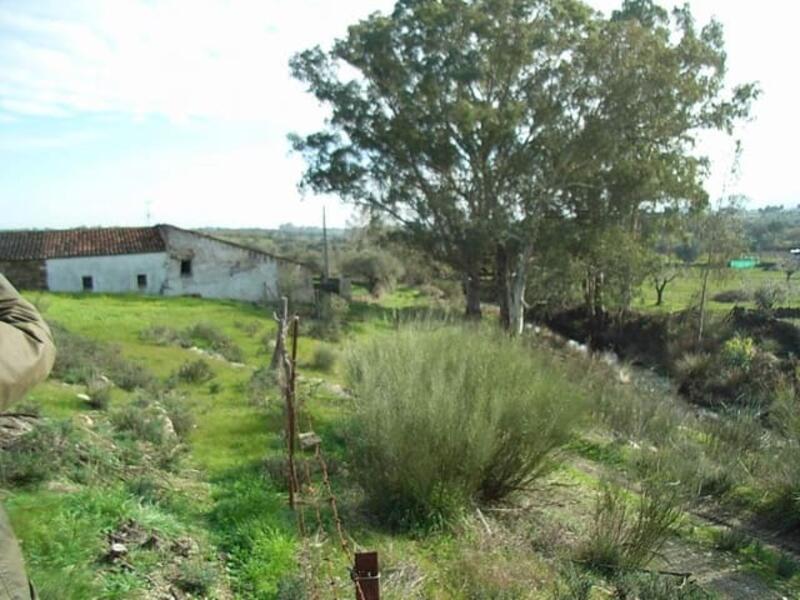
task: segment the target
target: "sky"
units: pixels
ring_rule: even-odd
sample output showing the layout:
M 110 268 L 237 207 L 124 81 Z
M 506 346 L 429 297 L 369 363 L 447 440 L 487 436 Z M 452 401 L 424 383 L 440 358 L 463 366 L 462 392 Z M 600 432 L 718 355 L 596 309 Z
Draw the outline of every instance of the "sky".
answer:
M 296 187 L 303 171 L 303 159 L 291 153 L 286 137 L 289 132 L 309 133 L 322 127 L 326 112 L 289 74 L 288 60 L 294 53 L 317 44 L 327 48 L 348 26 L 375 11 L 389 12 L 394 2 L 385 0 L 0 0 L 0 229 L 123 226 L 169 223 L 185 227 L 276 227 L 284 223 L 320 225 L 323 204 L 332 226 L 345 226 L 358 218 L 334 197 L 302 196 Z M 744 148 L 737 175 L 731 175 L 734 143 L 720 135 L 705 139 L 702 148 L 714 161 L 707 187 L 712 199 L 725 194 L 745 194 L 754 206 L 800 204 L 800 181 L 795 172 L 800 126 L 796 107 L 800 86 L 793 63 L 800 54 L 800 37 L 796 33 L 800 4 L 792 0 L 733 1 L 729 0 L 695 0 L 690 4 L 700 24 L 715 16 L 725 25 L 730 83 L 758 81 L 764 94 L 754 106 L 754 119 L 737 130 Z M 591 0 L 593 6 L 608 13 L 620 3 L 612 0 Z

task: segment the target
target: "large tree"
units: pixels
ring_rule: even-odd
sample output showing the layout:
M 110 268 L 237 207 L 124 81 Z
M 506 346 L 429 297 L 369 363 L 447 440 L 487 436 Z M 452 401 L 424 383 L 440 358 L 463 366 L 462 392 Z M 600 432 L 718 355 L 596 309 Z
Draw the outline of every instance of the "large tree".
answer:
M 631 290 L 645 273 L 641 269 L 620 268 L 619 261 L 635 263 L 641 254 L 634 246 L 622 253 L 618 249 L 642 240 L 642 223 L 648 212 L 655 213 L 668 209 L 701 208 L 708 200 L 704 185 L 708 164 L 707 158 L 696 151 L 698 138 L 704 130 L 720 130 L 731 133 L 737 120 L 746 117 L 757 89 L 749 84 L 725 91 L 726 58 L 721 26 L 713 21 L 698 30 L 687 6 L 670 14 L 649 0 L 626 0 L 610 19 L 601 21 L 578 49 L 585 101 L 581 109 L 581 129 L 571 141 L 573 154 L 578 157 L 575 178 L 584 184 L 569 189 L 571 211 L 578 224 L 574 250 L 586 264 L 587 308 L 597 328 L 606 314 L 604 294 L 610 271 L 630 274 L 627 292 L 620 295 L 624 303 L 631 301 Z
M 398 221 L 409 238 L 463 275 L 467 291 L 467 314 L 480 315 L 480 287 L 484 267 L 495 272 L 501 315 L 509 329 L 521 331 L 527 275 L 543 228 L 561 228 L 573 232 L 576 252 L 584 248 L 593 309 L 601 308 L 604 268 L 593 258 L 611 231 L 625 232 L 625 239 L 636 239 L 641 208 L 670 202 L 703 201 L 704 158 L 692 155 L 694 137 L 700 128 L 730 128 L 735 119 L 745 114 L 753 88 L 738 88 L 730 100 L 723 100 L 725 61 L 720 28 L 714 23 L 697 32 L 687 8 L 676 12 L 674 18 L 648 0 L 629 0 L 607 20 L 578 0 L 400 0 L 390 16 L 375 15 L 357 24 L 328 53 L 317 47 L 297 55 L 291 62 L 293 73 L 332 111 L 325 130 L 303 137 L 293 136 L 292 143 L 308 160 L 303 184 L 321 192 L 329 192 Z
M 467 314 L 480 315 L 480 287 L 483 267 L 490 264 L 499 244 L 510 258 L 523 265 L 532 252 L 529 237 L 544 211 L 541 204 L 553 198 L 557 174 L 552 162 L 555 135 L 570 104 L 563 98 L 564 81 L 571 78 L 572 52 L 592 13 L 584 4 L 573 0 L 400 0 L 390 16 L 375 15 L 349 28 L 347 37 L 336 42 L 329 53 L 315 47 L 292 58 L 292 71 L 332 112 L 325 130 L 302 138 L 293 136 L 293 146 L 304 154 L 308 164 L 303 183 L 318 191 L 338 193 L 344 199 L 387 215 L 400 224 L 411 239 L 463 275 L 467 291 Z M 340 65 L 349 65 L 353 77 L 343 78 Z

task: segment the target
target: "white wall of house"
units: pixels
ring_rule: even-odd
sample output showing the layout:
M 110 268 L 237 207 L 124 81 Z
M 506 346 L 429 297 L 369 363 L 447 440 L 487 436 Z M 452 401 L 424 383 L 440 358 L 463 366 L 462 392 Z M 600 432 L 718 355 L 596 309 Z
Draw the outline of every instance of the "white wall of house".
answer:
M 279 270 L 279 261 L 265 254 L 171 227 L 164 227 L 168 251 L 167 274 L 164 295 L 182 295 L 195 294 L 209 298 L 232 298 L 255 302 L 267 300 L 274 301 L 280 297 Z M 310 273 L 306 280 L 305 300 L 309 301 L 314 297 Z M 181 265 L 182 261 L 191 261 L 190 274 L 182 273 Z
M 139 292 L 149 294 L 160 294 L 165 281 L 167 257 L 166 252 L 85 257 L 55 258 L 46 260 L 47 284 L 49 290 L 63 292 L 83 292 L 83 277 L 92 277 L 93 291 L 101 293 L 120 293 Z M 140 288 L 138 284 L 138 275 L 146 275 L 146 286 Z
M 299 302 L 312 302 L 314 297 L 313 282 L 310 270 L 293 263 L 279 260 L 268 255 L 166 225 L 163 230 L 168 252 L 47 259 L 46 264 L 48 290 L 62 292 L 84 292 L 83 277 L 92 277 L 92 291 L 99 293 L 140 293 L 171 296 L 196 295 L 208 298 L 234 299 L 254 302 L 278 300 L 284 292 Z M 190 273 L 181 273 L 183 261 L 190 261 Z M 139 275 L 145 275 L 147 285 L 140 287 Z M 292 290 L 281 290 L 281 285 L 291 286 Z

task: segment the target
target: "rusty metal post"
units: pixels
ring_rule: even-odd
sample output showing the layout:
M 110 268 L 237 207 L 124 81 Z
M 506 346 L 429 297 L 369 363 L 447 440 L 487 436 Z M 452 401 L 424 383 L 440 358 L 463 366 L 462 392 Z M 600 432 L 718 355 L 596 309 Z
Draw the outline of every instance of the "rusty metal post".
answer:
M 297 434 L 295 407 L 296 387 L 296 366 L 299 317 L 294 316 L 292 326 L 292 353 L 291 360 L 285 357 L 284 361 L 287 371 L 286 375 L 288 379 L 286 383 L 286 398 L 287 426 L 286 430 L 288 457 L 289 483 L 289 504 L 291 509 L 295 510 L 295 495 L 299 490 L 295 461 L 295 442 Z
M 355 552 L 354 566 L 352 576 L 355 584 L 356 600 L 380 600 L 380 576 L 378 558 L 378 552 Z

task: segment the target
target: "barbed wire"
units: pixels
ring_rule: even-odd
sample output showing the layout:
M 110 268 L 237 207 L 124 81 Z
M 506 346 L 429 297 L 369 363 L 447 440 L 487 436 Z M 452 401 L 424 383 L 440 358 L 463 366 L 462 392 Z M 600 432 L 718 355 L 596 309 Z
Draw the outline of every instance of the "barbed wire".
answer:
M 289 488 L 290 505 L 296 515 L 295 522 L 302 545 L 299 557 L 301 571 L 305 569 L 303 580 L 308 581 L 312 600 L 320 597 L 310 551 L 311 542 L 307 525 L 304 506 L 308 503 L 312 505 L 317 527 L 315 534 L 319 540 L 319 560 L 323 563 L 333 599 L 338 600 L 337 581 L 333 568 L 332 559 L 324 550 L 325 540 L 329 538 L 322 514 L 321 496 L 324 492 L 333 519 L 338 545 L 350 565 L 354 564 L 355 553 L 347 539 L 353 539 L 347 533 L 340 514 L 338 500 L 334 491 L 327 462 L 323 453 L 321 439 L 314 446 L 314 459 L 318 466 L 322 480 L 322 488 L 315 486 L 308 459 L 303 461 L 304 482 L 301 486 L 296 467 L 294 438 L 297 431 L 296 407 L 297 353 L 297 339 L 299 335 L 299 316 L 292 317 L 292 355 L 290 359 L 287 351 L 286 336 L 289 332 L 289 319 L 285 307 L 283 320 L 276 317 L 280 329 L 278 342 L 280 355 L 278 364 L 281 368 L 280 382 L 286 401 L 287 420 L 286 427 L 287 476 Z M 359 600 L 367 600 L 364 591 L 354 569 L 348 566 Z M 310 416 L 304 411 L 307 432 L 314 432 Z

